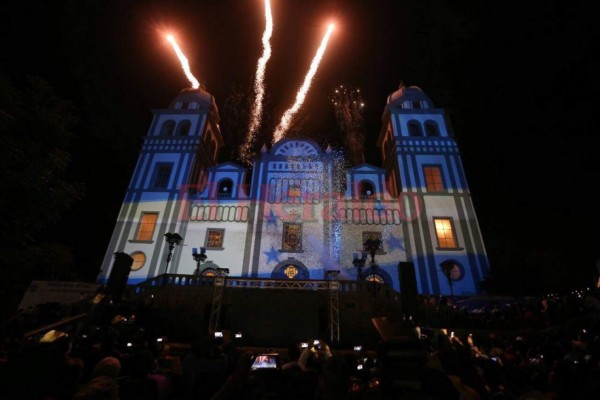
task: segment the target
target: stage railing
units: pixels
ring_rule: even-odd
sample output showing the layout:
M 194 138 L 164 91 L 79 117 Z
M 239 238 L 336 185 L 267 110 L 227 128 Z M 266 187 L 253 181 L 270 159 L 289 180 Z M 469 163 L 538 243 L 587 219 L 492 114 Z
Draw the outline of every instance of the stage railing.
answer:
M 225 288 L 274 289 L 303 290 L 330 290 L 329 280 L 285 280 L 254 278 L 226 277 L 225 282 Z M 215 277 L 179 274 L 162 274 L 149 279 L 145 281 L 133 286 L 134 294 L 142 294 L 150 290 L 158 289 L 164 287 L 213 287 L 214 283 Z M 340 292 L 356 292 L 368 289 L 374 289 L 381 295 L 388 297 L 398 294 L 389 286 L 367 282 L 346 281 L 340 280 L 338 286 Z
M 133 286 L 134 294 L 142 294 L 149 290 L 164 287 L 212 287 L 214 284 L 214 277 L 210 277 L 194 275 L 176 274 L 162 274 L 149 279 Z

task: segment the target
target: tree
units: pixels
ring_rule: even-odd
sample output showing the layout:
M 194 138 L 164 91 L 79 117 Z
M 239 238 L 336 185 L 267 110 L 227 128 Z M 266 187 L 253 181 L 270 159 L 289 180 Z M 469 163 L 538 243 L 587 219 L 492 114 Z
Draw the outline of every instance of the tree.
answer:
M 0 193 L 0 249 L 2 253 L 0 273 L 0 285 L 6 285 L 1 292 L 8 296 L 34 278 L 46 278 L 43 271 L 35 268 L 45 259 L 39 257 L 41 244 L 36 240 L 42 230 L 57 222 L 72 205 L 83 197 L 84 189 L 82 184 L 70 181 L 66 178 L 70 157 L 68 147 L 73 137 L 70 127 L 74 121 L 72 104 L 54 95 L 50 85 L 39 78 L 29 78 L 22 89 L 15 87 L 4 73 L 0 72 L 0 154 L 0 179 L 2 186 Z
M 449 287 L 451 292 L 451 297 L 454 298 L 453 290 L 452 273 L 452 272 L 455 267 L 455 262 L 452 260 L 446 260 L 440 264 L 440 267 L 442 271 L 448 282 Z

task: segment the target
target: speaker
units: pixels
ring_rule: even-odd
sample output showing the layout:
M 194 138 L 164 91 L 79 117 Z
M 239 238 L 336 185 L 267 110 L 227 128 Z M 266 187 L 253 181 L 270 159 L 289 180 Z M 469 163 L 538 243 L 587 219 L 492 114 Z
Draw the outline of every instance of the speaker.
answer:
M 400 284 L 402 308 L 405 314 L 410 315 L 415 314 L 418 303 L 418 295 L 417 286 L 414 263 L 412 262 L 400 262 L 398 265 Z
M 114 262 L 107 283 L 106 290 L 114 301 L 120 301 L 127 283 L 127 282 L 133 261 L 133 258 L 127 254 L 122 252 L 116 252 L 114 255 Z

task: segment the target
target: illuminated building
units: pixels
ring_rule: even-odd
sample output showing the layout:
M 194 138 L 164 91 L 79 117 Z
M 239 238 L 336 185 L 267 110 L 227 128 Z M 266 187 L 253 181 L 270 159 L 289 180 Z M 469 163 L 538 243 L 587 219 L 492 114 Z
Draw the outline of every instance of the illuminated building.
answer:
M 322 148 L 310 139 L 282 139 L 268 149 L 265 145 L 252 166 L 250 183 L 246 185 L 248 169 L 231 162 L 217 164 L 217 154 L 223 142 L 219 128 L 219 114 L 214 98 L 202 89 L 182 91 L 167 109 L 154 110 L 154 118 L 144 142 L 103 263 L 99 279 L 104 282 L 109 275 L 115 251 L 130 254 L 134 260 L 128 283 L 134 284 L 165 272 L 168 249 L 164 233 L 179 233 L 184 242 L 174 248 L 168 274 L 193 274 L 199 264 L 191 254 L 206 251 L 207 260 L 199 268 L 202 274 L 214 275 L 217 268 L 229 268 L 229 276 L 287 279 L 326 279 L 327 270 L 340 270 L 339 279 L 356 280 L 357 271 L 352 262 L 356 254 L 361 254 L 366 239 L 380 239 L 383 246 L 376 252 L 376 269 L 368 258 L 361 278 L 380 281 L 400 291 L 399 262 L 413 262 L 417 289 L 421 293 L 451 293 L 442 264 L 448 266 L 454 294 L 474 294 L 490 268 L 457 147 L 443 109 L 437 108 L 420 88 L 402 86 L 388 97 L 378 141 L 383 162 L 381 167 L 363 164 L 343 170 L 340 152 Z

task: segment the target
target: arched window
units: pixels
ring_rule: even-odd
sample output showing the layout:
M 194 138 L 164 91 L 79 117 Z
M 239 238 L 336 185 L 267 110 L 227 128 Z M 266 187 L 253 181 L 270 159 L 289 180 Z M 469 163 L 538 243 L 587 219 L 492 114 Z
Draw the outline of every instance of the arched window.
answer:
M 379 283 L 381 284 L 385 284 L 385 281 L 383 277 L 379 274 L 375 273 L 372 273 L 366 276 L 365 276 L 364 280 L 371 282 Z
M 429 137 L 438 137 L 439 135 L 439 131 L 437 123 L 433 121 L 428 121 L 425 123 L 425 127 L 426 135 Z
M 228 179 L 224 179 L 220 182 L 219 183 L 218 188 L 218 192 L 217 194 L 218 198 L 231 198 L 232 196 L 233 183 L 232 180 L 227 178 Z
M 413 120 L 408 122 L 408 126 L 409 136 L 423 136 L 422 133 L 421 126 L 419 122 Z
M 167 120 L 169 121 L 164 122 L 161 129 L 161 135 L 164 136 L 172 136 L 174 132 L 175 126 L 175 121 L 171 120 Z
M 371 199 L 375 198 L 375 193 L 373 184 L 371 182 L 364 180 L 359 183 L 359 192 L 361 199 Z
M 362 272 L 362 279 L 366 281 L 392 286 L 393 281 L 390 275 L 382 268 L 379 267 L 375 268 L 371 267 Z
M 202 276 L 207 277 L 215 277 L 217 276 L 217 272 L 215 269 L 211 268 L 205 268 L 201 273 Z
M 185 120 L 187 121 L 182 121 L 179 125 L 178 132 L 179 136 L 187 136 L 189 133 L 191 128 L 191 124 L 190 121 Z

